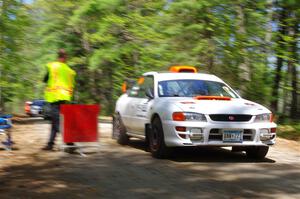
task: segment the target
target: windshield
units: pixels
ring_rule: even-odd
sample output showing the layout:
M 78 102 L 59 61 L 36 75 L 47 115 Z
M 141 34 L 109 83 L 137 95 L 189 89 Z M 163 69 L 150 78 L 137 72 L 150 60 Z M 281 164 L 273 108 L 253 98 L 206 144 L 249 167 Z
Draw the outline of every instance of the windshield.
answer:
M 34 106 L 44 106 L 46 102 L 43 100 L 34 100 L 31 105 Z
M 165 81 L 162 81 L 158 82 L 158 91 L 159 97 L 185 97 L 206 96 L 221 96 L 234 98 L 238 98 L 238 96 L 234 93 L 232 89 L 231 89 L 223 83 L 219 82 L 210 81 L 204 80 L 169 80 Z

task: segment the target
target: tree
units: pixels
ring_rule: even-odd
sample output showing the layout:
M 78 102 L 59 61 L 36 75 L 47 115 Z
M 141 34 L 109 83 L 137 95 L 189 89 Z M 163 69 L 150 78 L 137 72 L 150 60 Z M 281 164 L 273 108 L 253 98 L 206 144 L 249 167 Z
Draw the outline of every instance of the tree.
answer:
M 30 22 L 27 15 L 27 10 L 22 1 L 16 0 L 2 0 L 0 3 L 0 109 L 4 109 L 7 103 L 24 97 L 25 90 L 31 85 L 25 75 L 28 70 L 29 69 L 23 65 L 26 61 L 22 55 L 22 48 L 26 45 L 24 29 Z
M 276 22 L 278 25 L 278 31 L 274 34 L 276 34 L 276 46 L 275 50 L 277 59 L 274 83 L 272 93 L 273 97 L 272 102 L 272 108 L 275 112 L 278 111 L 278 104 L 279 100 L 283 97 L 285 110 L 289 104 L 289 114 L 293 119 L 299 118 L 298 101 L 298 97 L 299 93 L 298 88 L 298 72 L 297 68 L 299 65 L 298 49 L 299 29 L 299 3 L 292 1 L 278 1 L 276 5 L 276 9 L 278 10 L 278 16 Z M 282 82 L 282 79 L 283 73 L 285 77 L 283 87 L 279 87 Z M 283 96 L 278 95 L 280 90 L 282 90 L 284 94 Z M 284 66 L 286 65 L 287 71 L 282 71 Z M 289 95 L 291 92 L 291 99 L 286 97 L 290 96 Z M 285 111 L 282 112 L 285 114 Z
M 295 0 L 284 1 L 280 0 L 255 0 L 251 1 L 243 0 L 234 1 L 224 0 L 174 0 L 170 1 L 160 0 L 151 1 L 143 0 L 71 0 L 67 1 L 61 0 L 54 1 L 38 0 L 31 4 L 25 6 L 22 1 L 12 0 L 5 0 L 5 4 L 1 4 L 1 9 L 6 8 L 19 15 L 23 14 L 24 18 L 15 18 L 16 14 L 7 14 L 2 16 L 1 25 L 3 32 L 1 47 L 1 63 L 7 67 L 1 70 L 5 77 L 1 79 L 1 84 L 12 87 L 11 81 L 6 74 L 13 72 L 14 77 L 26 79 L 26 89 L 35 85 L 36 95 L 42 97 L 43 87 L 41 80 L 45 70 L 45 64 L 55 59 L 57 49 L 65 48 L 69 55 L 69 64 L 78 73 L 75 100 L 80 103 L 98 103 L 102 105 L 102 114 L 113 114 L 115 101 L 121 93 L 121 83 L 128 78 L 135 79 L 146 71 L 166 70 L 171 65 L 180 64 L 197 66 L 201 72 L 207 71 L 217 75 L 242 92 L 243 97 L 271 106 L 275 112 L 281 112 L 282 101 L 288 105 L 284 112 L 297 119 L 299 112 L 299 48 L 299 6 Z M 16 84 L 13 89 L 5 89 L 2 85 L 2 94 L 8 99 L 14 99 L 21 95 L 15 92 L 23 89 Z M 22 65 L 23 71 L 35 70 L 35 74 L 22 74 L 18 67 Z M 276 63 L 269 61 L 275 59 Z M 14 67 L 8 68 L 13 63 Z M 26 96 L 32 96 L 32 92 Z M 7 4 L 15 6 L 4 6 Z

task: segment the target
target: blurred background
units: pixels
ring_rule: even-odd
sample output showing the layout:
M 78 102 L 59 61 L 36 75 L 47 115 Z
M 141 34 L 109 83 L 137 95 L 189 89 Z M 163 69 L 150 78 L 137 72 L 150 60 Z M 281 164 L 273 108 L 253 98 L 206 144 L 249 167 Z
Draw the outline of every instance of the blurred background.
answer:
M 143 72 L 150 71 L 166 70 L 172 65 L 189 65 L 196 66 L 200 72 L 212 73 L 220 77 L 241 93 L 244 98 L 258 102 L 268 107 L 276 114 L 277 120 L 282 123 L 294 123 L 300 130 L 300 77 L 299 73 L 300 39 L 299 29 L 300 17 L 300 2 L 295 0 L 151 0 L 0 0 L 0 107 L 3 112 L 24 112 L 24 101 L 43 98 L 44 85 L 42 81 L 46 71 L 46 64 L 56 59 L 57 49 L 64 48 L 69 54 L 68 64 L 78 73 L 75 96 L 75 101 L 79 103 L 91 103 L 102 104 L 102 115 L 111 115 L 114 110 L 115 100 L 121 95 L 121 85 L 126 78 L 138 78 Z

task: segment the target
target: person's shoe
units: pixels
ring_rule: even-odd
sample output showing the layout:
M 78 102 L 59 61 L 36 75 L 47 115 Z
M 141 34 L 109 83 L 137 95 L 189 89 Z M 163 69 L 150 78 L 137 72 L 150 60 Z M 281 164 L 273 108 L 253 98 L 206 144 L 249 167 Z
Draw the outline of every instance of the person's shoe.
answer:
M 53 150 L 53 146 L 48 145 L 44 147 L 43 146 L 42 150 L 47 151 L 52 151 Z
M 3 141 L 2 144 L 6 146 L 11 147 L 14 143 L 15 142 L 9 141 Z

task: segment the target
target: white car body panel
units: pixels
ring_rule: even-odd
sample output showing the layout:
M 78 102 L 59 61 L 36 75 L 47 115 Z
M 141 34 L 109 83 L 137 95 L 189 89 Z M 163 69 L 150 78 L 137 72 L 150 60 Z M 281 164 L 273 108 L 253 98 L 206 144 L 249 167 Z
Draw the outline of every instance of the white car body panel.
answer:
M 228 88 L 232 89 L 219 78 L 213 75 L 194 73 L 160 73 L 152 72 L 143 74 L 145 76 L 152 75 L 154 78 L 154 99 L 144 98 L 130 97 L 127 93 L 122 95 L 117 102 L 115 112 L 120 115 L 127 130 L 127 134 L 134 137 L 145 138 L 145 132 L 146 124 L 150 124 L 154 115 L 158 115 L 162 122 L 165 144 L 170 147 L 181 146 L 261 146 L 272 145 L 275 143 L 276 133 L 272 132 L 272 139 L 261 141 L 260 139 L 261 129 L 268 129 L 271 135 L 271 128 L 277 128 L 276 124 L 272 122 L 255 122 L 255 115 L 271 113 L 266 107 L 251 101 L 243 99 L 234 91 L 231 91 L 239 98 L 233 98 L 229 101 L 219 100 L 198 100 L 191 97 L 159 97 L 158 92 L 158 81 L 181 79 L 195 79 L 206 80 L 224 83 Z M 190 121 L 173 121 L 172 116 L 173 112 L 192 112 L 204 114 L 208 122 Z M 246 114 L 252 116 L 250 120 L 245 122 L 231 122 L 214 121 L 210 119 L 210 114 L 242 115 Z M 243 131 L 243 141 L 234 143 L 230 142 L 223 142 L 222 138 L 224 130 L 239 130 Z M 186 139 L 181 138 L 175 128 L 175 127 L 186 127 L 186 132 L 179 134 L 186 134 L 191 136 Z M 201 129 L 203 138 L 200 140 L 192 140 L 193 131 L 197 131 Z M 218 139 L 211 139 L 209 134 L 213 134 L 212 131 L 218 131 L 213 129 L 219 129 L 217 135 Z

